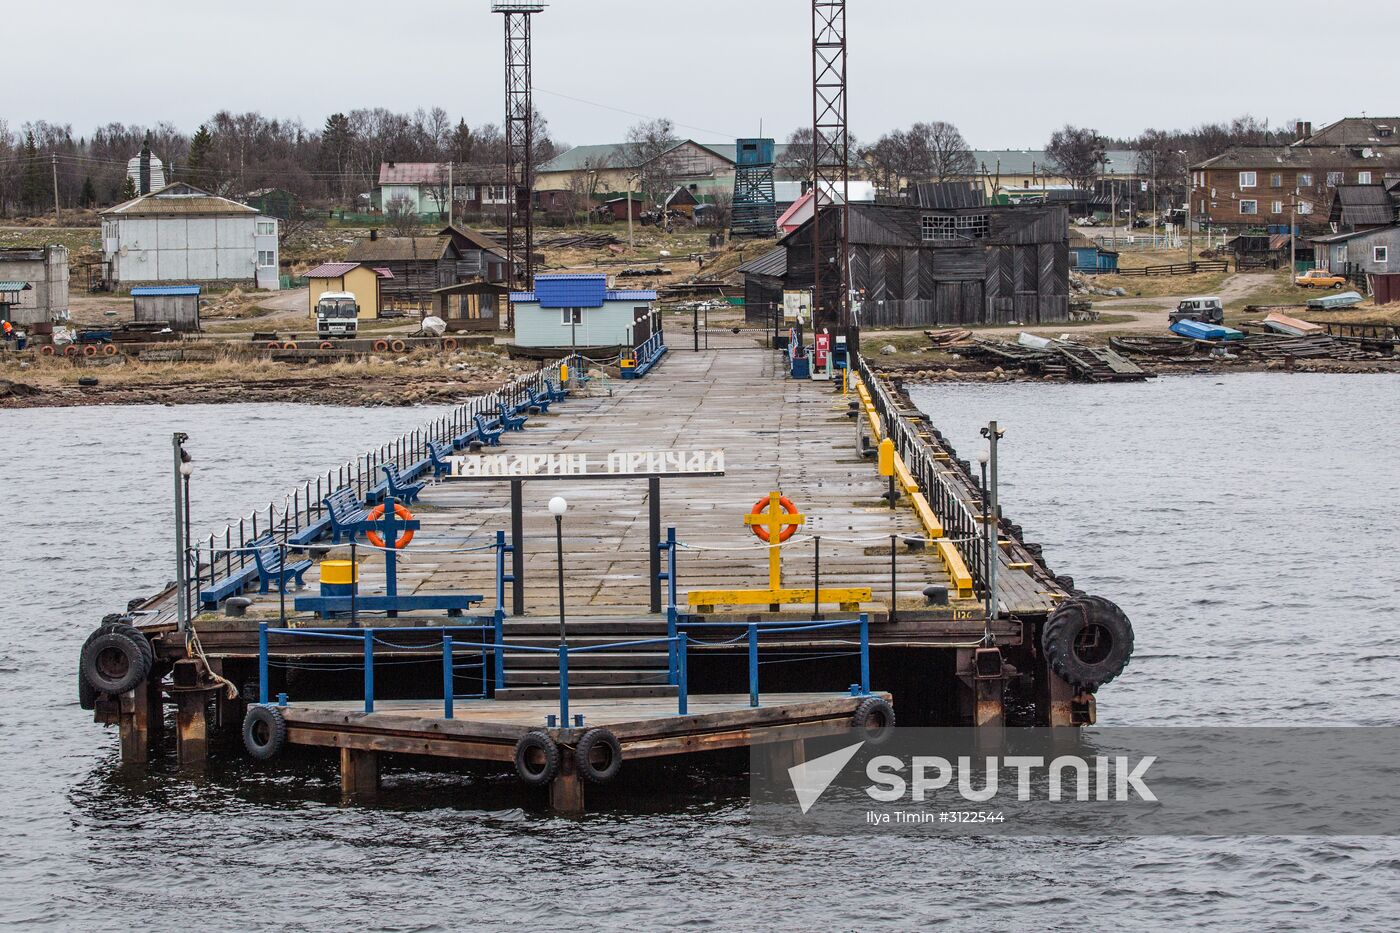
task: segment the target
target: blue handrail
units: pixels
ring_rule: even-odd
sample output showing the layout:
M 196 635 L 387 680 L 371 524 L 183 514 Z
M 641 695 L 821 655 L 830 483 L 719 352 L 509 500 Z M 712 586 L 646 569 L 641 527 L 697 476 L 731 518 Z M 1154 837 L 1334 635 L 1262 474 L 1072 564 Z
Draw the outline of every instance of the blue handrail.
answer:
M 870 694 L 869 633 L 869 616 L 863 613 L 856 619 L 838 620 L 808 623 L 793 623 L 781 620 L 750 622 L 708 622 L 681 620 L 676 621 L 673 612 L 668 618 L 668 624 L 680 629 L 701 628 L 736 628 L 745 630 L 747 644 L 750 705 L 755 708 L 760 705 L 758 666 L 758 637 L 760 630 L 770 634 L 784 634 L 843 627 L 857 626 L 859 631 L 860 682 L 852 687 L 852 692 L 862 696 Z M 681 631 L 681 638 L 689 637 Z
M 377 637 L 389 634 L 409 634 L 433 631 L 442 632 L 444 695 L 444 718 L 453 718 L 453 703 L 455 692 L 452 687 L 453 653 L 456 648 L 475 649 L 500 652 L 505 650 L 556 654 L 559 658 L 560 690 L 559 721 L 567 726 L 569 710 L 568 655 L 661 644 L 665 643 L 678 660 L 678 714 L 685 715 L 688 709 L 686 681 L 686 635 L 622 641 L 576 647 L 506 644 L 501 637 L 502 613 L 497 609 L 491 625 L 452 625 L 405 628 L 401 627 L 367 628 L 350 633 L 343 630 L 270 628 L 267 622 L 259 623 L 259 702 L 267 705 L 269 696 L 269 639 L 271 635 L 353 641 L 361 643 L 364 669 L 364 713 L 374 713 L 374 645 Z M 490 641 L 455 641 L 452 632 L 493 632 L 495 637 Z M 497 664 L 497 682 L 501 681 L 501 670 Z

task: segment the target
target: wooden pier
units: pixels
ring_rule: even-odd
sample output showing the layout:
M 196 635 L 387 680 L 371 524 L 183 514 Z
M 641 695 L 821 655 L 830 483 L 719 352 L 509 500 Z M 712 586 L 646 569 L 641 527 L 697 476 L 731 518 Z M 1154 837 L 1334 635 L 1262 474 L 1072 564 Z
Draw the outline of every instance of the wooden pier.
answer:
M 1002 516 L 989 547 L 981 492 L 969 469 L 899 391 L 866 367 L 849 383 L 787 378 L 782 353 L 736 346 L 705 352 L 670 352 L 640 380 L 582 379 L 577 359 L 570 393 L 485 453 L 587 456 L 600 460 L 620 451 L 723 451 L 723 475 L 572 476 L 429 481 L 410 508 L 419 526 L 412 544 L 394 555 L 399 595 L 484 594 L 464 619 L 412 612 L 321 619 L 295 608 L 298 592 L 255 594 L 243 614 L 200 612 L 189 623 L 198 645 L 178 625 L 174 590 L 146 599 L 127 620 L 150 647 L 150 679 L 118 696 L 95 691 L 96 717 L 122 727 L 124 758 L 144 761 L 163 699 L 178 706 L 177 743 L 182 762 L 202 761 L 207 727 L 237 727 L 250 709 L 276 709 L 288 742 L 340 748 L 346 789 L 362 794 L 377 786 L 375 754 L 406 753 L 510 761 L 527 732 L 544 736 L 567 757 L 589 728 L 609 732 L 625 759 L 785 741 L 790 726 L 847 729 L 865 699 L 894 703 L 903 723 L 1000 725 L 1013 707 L 1031 723 L 1065 725 L 1092 722 L 1094 682 L 1073 685 L 1051 668 L 1077 650 L 1085 665 L 1122 644 L 1105 645 L 1071 580 L 1052 574 L 1036 547 Z M 770 547 L 756 539 L 744 517 L 777 490 L 802 513 L 801 529 L 778 549 L 784 597 L 771 599 Z M 360 545 L 353 553 L 366 606 L 388 589 L 384 553 Z M 294 635 L 320 628 L 354 633 L 372 627 L 380 648 Z M 564 762 L 553 799 L 563 810 L 582 807 L 582 790 Z M 290 542 L 321 515 L 317 503 L 281 517 L 279 533 Z M 326 671 L 386 659 L 376 706 L 374 684 Z M 560 705 L 559 644 L 569 644 L 567 692 L 580 727 Z M 320 538 L 301 547 L 317 558 L 350 558 L 352 549 Z M 897 443 L 893 477 L 879 475 L 876 449 L 884 438 Z M 994 612 L 987 613 L 988 552 L 997 565 Z M 425 455 L 400 443 L 394 461 L 406 470 Z M 689 651 L 689 684 L 678 683 L 677 640 Z M 567 498 L 560 541 L 547 502 Z M 199 568 L 214 578 L 231 557 L 215 552 Z M 462 626 L 457 647 L 443 645 L 448 626 Z M 424 436 L 449 437 L 467 415 Z M 307 594 L 321 586 L 314 564 L 306 574 Z M 1073 605 L 1084 618 L 1050 624 Z M 457 694 L 451 719 L 442 707 L 448 693 Z

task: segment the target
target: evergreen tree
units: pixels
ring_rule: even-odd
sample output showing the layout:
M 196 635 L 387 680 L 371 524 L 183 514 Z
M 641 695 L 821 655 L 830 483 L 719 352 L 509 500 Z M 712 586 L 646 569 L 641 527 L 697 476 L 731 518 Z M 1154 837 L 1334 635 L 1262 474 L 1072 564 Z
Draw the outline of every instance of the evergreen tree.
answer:
M 189 181 L 196 186 L 212 189 L 215 185 L 213 160 L 214 138 L 206 125 L 201 124 L 191 139 L 189 154 L 187 162 L 186 173 Z
M 123 202 L 135 199 L 137 196 L 137 191 L 135 182 L 129 174 L 124 179 L 121 196 Z
M 45 168 L 40 159 L 33 132 L 29 131 L 26 135 L 22 156 L 24 160 L 24 169 L 22 174 L 19 195 L 20 204 L 27 210 L 38 211 L 43 207 L 47 190 Z
M 346 198 L 347 180 L 345 176 L 349 171 L 354 144 L 354 134 L 348 117 L 342 113 L 334 113 L 327 118 L 321 137 L 320 158 L 322 171 L 334 176 L 330 181 L 329 187 L 343 202 Z
M 97 198 L 96 190 L 91 177 L 86 176 L 81 191 L 79 201 L 80 206 L 86 209 L 91 208 L 96 204 Z

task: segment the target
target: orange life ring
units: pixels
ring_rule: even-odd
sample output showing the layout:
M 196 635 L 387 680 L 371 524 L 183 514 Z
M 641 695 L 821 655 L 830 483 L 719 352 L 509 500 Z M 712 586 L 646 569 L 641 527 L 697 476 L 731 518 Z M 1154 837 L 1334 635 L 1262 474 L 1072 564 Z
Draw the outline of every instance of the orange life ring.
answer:
M 406 343 L 400 339 L 395 339 L 391 345 L 391 349 L 398 354 L 406 351 L 407 347 Z
M 394 548 L 399 549 L 405 548 L 414 537 L 414 530 L 408 530 L 395 541 Z M 396 501 L 394 509 L 396 517 L 402 520 L 411 520 L 413 516 L 409 509 Z M 385 541 L 378 532 L 371 530 L 366 535 L 368 539 L 375 547 L 385 548 Z M 382 517 L 384 513 L 384 506 L 381 502 L 368 513 L 366 520 L 372 522 Z
M 764 496 L 751 508 L 751 514 L 757 515 L 765 513 L 770 501 L 770 496 Z M 790 539 L 797 529 L 795 524 L 784 525 L 779 534 L 779 543 L 783 543 Z M 770 534 L 767 528 L 760 525 L 750 525 L 751 529 L 758 538 L 766 543 L 770 541 Z M 788 497 L 779 495 L 779 504 L 787 514 L 796 514 L 798 510 Z
M 64 349 L 64 355 L 68 357 L 75 357 L 79 355 L 81 351 L 79 347 L 75 344 L 69 343 Z
M 39 351 L 40 355 L 47 356 L 52 356 L 56 353 L 54 346 L 50 345 L 43 345 Z
M 277 341 L 269 341 L 266 345 L 266 349 L 273 350 L 277 350 L 282 349 L 282 344 Z
M 82 352 L 85 357 L 95 357 L 99 351 L 97 346 L 93 344 L 87 344 L 82 348 Z
M 383 352 L 389 349 L 388 341 L 382 339 L 374 340 L 373 347 L 374 352 Z
M 287 350 L 294 350 L 298 349 L 297 343 L 294 341 L 289 341 L 282 345 L 282 349 Z
M 319 349 L 324 350 L 328 350 L 333 348 L 333 342 L 326 340 L 328 341 L 322 341 L 319 345 Z
M 102 353 L 105 356 L 115 356 L 118 352 L 118 348 L 113 343 L 103 344 Z
M 458 346 L 458 341 L 454 338 L 448 337 L 443 339 L 441 345 L 444 350 L 449 351 L 455 350 Z

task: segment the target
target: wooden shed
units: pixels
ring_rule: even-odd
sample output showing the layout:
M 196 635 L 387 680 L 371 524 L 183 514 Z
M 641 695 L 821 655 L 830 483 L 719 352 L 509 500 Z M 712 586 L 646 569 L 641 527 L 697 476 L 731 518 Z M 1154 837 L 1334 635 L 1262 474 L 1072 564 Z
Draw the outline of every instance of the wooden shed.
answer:
M 432 294 L 432 314 L 444 320 L 449 331 L 464 332 L 493 332 L 501 328 L 507 303 L 509 290 L 504 286 L 483 282 L 470 282 L 452 285 L 437 289 Z
M 133 299 L 135 321 L 139 323 L 165 323 L 175 332 L 196 332 L 200 330 L 199 309 L 201 287 L 197 285 L 181 285 L 177 286 L 154 286 L 133 288 L 130 293 Z
M 359 263 L 376 269 L 386 269 L 391 275 L 380 283 L 382 306 L 425 311 L 430 305 L 433 291 L 457 283 L 457 271 L 461 253 L 450 236 L 406 237 L 380 237 L 373 231 L 370 238 L 360 240 L 350 249 L 347 261 Z
M 773 324 L 775 314 L 783 302 L 784 280 L 787 269 L 787 250 L 780 246 L 738 266 L 736 271 L 744 276 L 744 316 L 747 323 Z
M 1068 211 L 1055 205 L 928 208 L 909 202 L 849 205 L 851 286 L 862 295 L 858 321 L 865 327 L 907 327 L 979 324 L 1034 324 L 1062 322 L 1068 320 L 1069 288 Z M 785 289 L 807 289 L 813 287 L 811 220 L 780 241 L 787 251 Z M 821 229 L 825 238 L 837 236 L 842 211 L 823 206 Z

